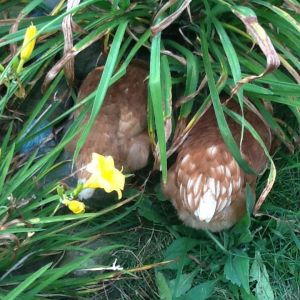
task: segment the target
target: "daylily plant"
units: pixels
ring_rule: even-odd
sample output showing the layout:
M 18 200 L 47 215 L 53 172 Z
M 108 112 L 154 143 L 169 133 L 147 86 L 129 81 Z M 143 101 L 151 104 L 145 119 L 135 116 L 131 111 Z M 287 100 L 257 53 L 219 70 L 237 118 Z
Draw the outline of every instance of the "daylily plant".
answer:
M 65 205 L 75 214 L 85 213 L 85 206 L 83 202 L 77 200 L 79 193 L 83 190 L 87 188 L 94 188 L 92 189 L 100 188 L 104 189 L 108 193 L 116 191 L 118 195 L 118 199 L 121 199 L 125 183 L 125 175 L 119 170 L 115 168 L 114 161 L 111 156 L 105 156 L 94 153 L 92 155 L 92 160 L 86 167 L 86 169 L 91 175 L 84 184 L 78 183 L 75 189 L 68 193 L 65 192 L 62 186 L 59 186 L 57 189 L 58 194 L 60 197 L 60 202 Z

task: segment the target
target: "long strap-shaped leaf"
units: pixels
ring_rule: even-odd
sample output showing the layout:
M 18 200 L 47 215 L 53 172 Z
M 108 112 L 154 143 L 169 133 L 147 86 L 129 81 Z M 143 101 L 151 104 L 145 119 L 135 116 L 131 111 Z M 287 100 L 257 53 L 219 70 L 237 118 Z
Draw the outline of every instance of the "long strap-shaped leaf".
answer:
M 224 51 L 226 54 L 231 71 L 232 75 L 235 84 L 236 86 L 241 79 L 242 79 L 240 63 L 239 62 L 237 54 L 233 45 L 227 33 L 221 23 L 217 19 L 213 18 L 213 22 L 220 38 Z M 242 87 L 237 91 L 237 95 L 242 109 L 242 100 L 243 96 Z
M 18 296 L 22 294 L 22 292 L 28 288 L 31 285 L 44 273 L 51 267 L 52 263 L 49 263 L 30 275 L 29 277 L 28 277 L 21 283 L 2 299 L 5 300 L 10 300 L 17 299 Z
M 159 153 L 162 172 L 163 180 L 165 182 L 167 178 L 167 167 L 166 144 L 165 138 L 164 123 L 163 104 L 161 87 L 160 64 L 161 33 L 159 33 L 153 37 L 151 48 L 150 67 L 149 86 L 152 105 L 155 119 L 155 123 L 158 141 L 159 147 Z
M 120 22 L 117 30 L 109 53 L 107 59 L 99 85 L 97 89 L 95 99 L 94 101 L 90 118 L 83 133 L 78 142 L 74 155 L 74 160 L 78 156 L 79 152 L 83 145 L 93 125 L 103 103 L 106 93 L 108 89 L 111 77 L 114 70 L 118 55 L 120 47 L 127 25 L 128 21 L 126 20 Z
M 244 123 L 245 126 L 249 131 L 253 137 L 260 145 L 271 164 L 270 171 L 268 178 L 267 183 L 258 200 L 254 208 L 254 215 L 259 215 L 258 213 L 259 209 L 263 203 L 272 188 L 276 178 L 276 168 L 274 163 L 263 141 L 257 132 L 252 125 L 238 114 L 224 107 L 224 111 L 237 122 L 240 123 L 238 124 Z
M 167 45 L 170 46 L 175 49 L 181 54 L 185 56 L 186 62 L 186 78 L 184 96 L 186 96 L 195 93 L 198 87 L 199 75 L 199 61 L 197 57 L 191 51 L 177 43 L 171 40 L 167 40 Z M 187 118 L 190 113 L 191 113 L 193 105 L 193 101 L 188 101 L 190 102 L 185 103 L 181 106 L 180 113 L 180 118 Z
M 288 13 L 277 6 L 271 4 L 270 1 L 253 0 L 253 2 L 259 4 L 268 8 L 274 12 L 278 15 L 280 19 L 284 20 L 284 22 L 288 22 L 291 26 L 293 28 L 300 33 L 300 23 Z
M 236 143 L 232 135 L 228 125 L 225 118 L 219 96 L 217 91 L 217 87 L 214 80 L 212 67 L 209 58 L 207 37 L 202 27 L 200 31 L 201 39 L 201 46 L 203 54 L 203 60 L 204 66 L 208 81 L 208 84 L 210 92 L 216 117 L 220 132 L 223 138 L 223 139 L 229 150 L 243 170 L 248 173 L 256 173 L 247 163 L 242 157 L 239 148 Z

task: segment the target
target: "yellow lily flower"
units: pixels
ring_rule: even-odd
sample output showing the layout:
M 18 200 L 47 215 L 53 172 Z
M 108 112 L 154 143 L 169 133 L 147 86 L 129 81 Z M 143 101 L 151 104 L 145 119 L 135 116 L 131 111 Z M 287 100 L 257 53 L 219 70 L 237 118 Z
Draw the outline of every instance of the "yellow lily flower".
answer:
M 62 201 L 63 204 L 67 206 L 74 214 L 78 214 L 86 212 L 85 211 L 85 204 L 82 202 L 75 200 L 70 200 L 66 199 Z
M 125 177 L 122 172 L 116 169 L 114 165 L 114 159 L 110 156 L 106 157 L 93 152 L 92 157 L 92 162 L 87 165 L 86 169 L 90 174 L 91 172 L 91 176 L 84 184 L 83 188 L 102 188 L 108 193 L 115 191 L 118 193 L 118 199 L 121 199 L 122 195 L 122 190 L 124 189 L 125 181 Z
M 19 73 L 22 71 L 24 63 L 29 60 L 32 54 L 34 47 L 35 47 L 36 39 L 37 28 L 32 23 L 27 29 L 25 33 L 24 40 L 23 39 L 22 49 L 20 55 L 20 61 L 17 69 L 17 73 Z

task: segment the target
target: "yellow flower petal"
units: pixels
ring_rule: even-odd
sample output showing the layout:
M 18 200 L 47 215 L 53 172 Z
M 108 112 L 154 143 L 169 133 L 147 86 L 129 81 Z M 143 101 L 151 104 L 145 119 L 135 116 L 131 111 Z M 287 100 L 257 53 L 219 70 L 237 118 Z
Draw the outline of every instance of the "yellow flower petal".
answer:
M 114 164 L 114 160 L 113 160 L 112 156 L 106 156 L 108 157 L 100 156 L 100 166 L 105 169 L 108 170 L 110 170 L 115 168 Z
M 86 169 L 91 175 L 86 182 L 82 188 L 101 188 L 105 190 L 105 192 L 109 193 L 113 191 L 117 191 L 119 200 L 123 196 L 121 191 L 124 189 L 125 181 L 125 177 L 122 172 L 116 169 L 114 165 L 114 159 L 110 156 L 105 157 L 96 153 L 92 153 L 92 159 L 91 163 L 87 165 Z
M 83 212 L 85 212 L 85 204 L 82 202 L 75 200 L 71 200 L 67 205 L 70 210 L 75 214 L 85 213 Z
M 106 180 L 101 176 L 98 175 L 100 174 L 92 174 L 90 178 L 84 183 L 83 188 L 91 188 L 95 189 L 97 188 L 101 188 L 105 189 L 106 192 L 111 192 L 110 187 L 110 185 L 108 181 Z
M 114 171 L 111 179 L 114 184 L 115 187 L 117 187 L 122 190 L 124 189 L 125 181 L 125 177 L 120 171 L 115 169 Z
M 32 53 L 35 46 L 36 41 L 36 37 L 35 37 L 37 32 L 36 25 L 35 27 L 32 23 L 27 29 L 25 33 L 21 52 L 20 56 L 24 63 L 30 58 Z
M 122 193 L 121 190 L 116 190 L 116 191 L 118 194 L 118 199 L 119 201 L 122 197 Z

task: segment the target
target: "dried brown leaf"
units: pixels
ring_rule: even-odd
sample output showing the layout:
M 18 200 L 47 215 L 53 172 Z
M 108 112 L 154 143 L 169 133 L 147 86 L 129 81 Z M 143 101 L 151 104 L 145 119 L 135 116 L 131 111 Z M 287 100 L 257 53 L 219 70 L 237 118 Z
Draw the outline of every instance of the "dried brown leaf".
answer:
M 96 41 L 102 38 L 106 33 L 105 31 L 92 39 L 86 44 L 79 49 L 77 49 L 74 47 L 71 49 L 66 53 L 64 55 L 51 69 L 47 74 L 43 83 L 42 87 L 42 91 L 45 91 L 49 85 L 68 61 L 73 58 L 79 53 L 88 47 Z
M 289 8 L 293 10 L 298 14 L 300 14 L 300 8 L 299 4 L 298 4 L 293 1 L 288 0 L 284 0 L 284 1 Z
M 271 168 L 270 172 L 266 185 L 261 194 L 255 205 L 253 212 L 253 215 L 256 216 L 260 216 L 259 210 L 261 206 L 264 202 L 266 198 L 270 192 L 273 186 L 276 179 L 276 168 L 273 161 L 271 161 Z
M 42 91 L 44 92 L 52 81 L 57 75 L 69 60 L 79 53 L 72 50 L 71 51 L 65 54 L 51 69 L 47 74 L 45 77 L 42 87 Z
M 18 31 L 18 27 L 20 22 L 24 15 L 22 11 L 15 20 L 12 26 L 11 27 L 9 32 L 10 34 L 15 33 Z M 10 53 L 12 57 L 16 55 L 17 51 L 17 45 L 16 43 L 12 43 L 11 45 L 10 43 Z
M 72 20 L 72 16 L 73 15 L 69 14 L 63 19 L 62 25 L 62 29 L 64 37 L 64 55 L 70 51 L 73 47 L 73 35 Z M 68 61 L 66 61 L 64 65 L 64 69 L 67 81 L 70 87 L 71 86 L 73 85 L 75 75 L 74 74 L 74 56 L 71 56 Z M 67 6 L 67 11 L 69 11 L 80 3 L 80 0 L 69 0 Z
M 151 27 L 151 31 L 153 35 L 155 35 L 160 32 L 162 31 L 174 22 L 183 12 L 189 5 L 191 1 L 192 0 L 184 0 L 179 8 L 173 13 L 167 17 L 157 24 Z M 168 8 L 172 5 L 178 1 L 171 0 L 163 6 L 157 14 L 155 18 L 153 19 L 156 19 L 158 15 L 159 16 Z
M 257 18 L 254 12 L 250 8 L 242 6 L 232 6 L 231 9 L 232 11 L 244 24 L 248 33 L 259 47 L 264 54 L 267 60 L 267 64 L 265 69 L 262 73 L 258 75 L 254 75 L 243 78 L 233 90 L 233 95 L 239 89 L 242 84 L 248 83 L 254 80 L 262 77 L 278 68 L 280 64 L 280 60 L 278 55 L 269 37 L 263 27 L 259 23 Z
M 19 243 L 19 239 L 16 237 L 17 236 L 11 233 L 7 233 L 1 234 L 0 232 L 0 243 L 1 247 L 3 245 L 7 245 L 11 243 L 12 242 L 14 242 L 19 248 L 20 241 Z

